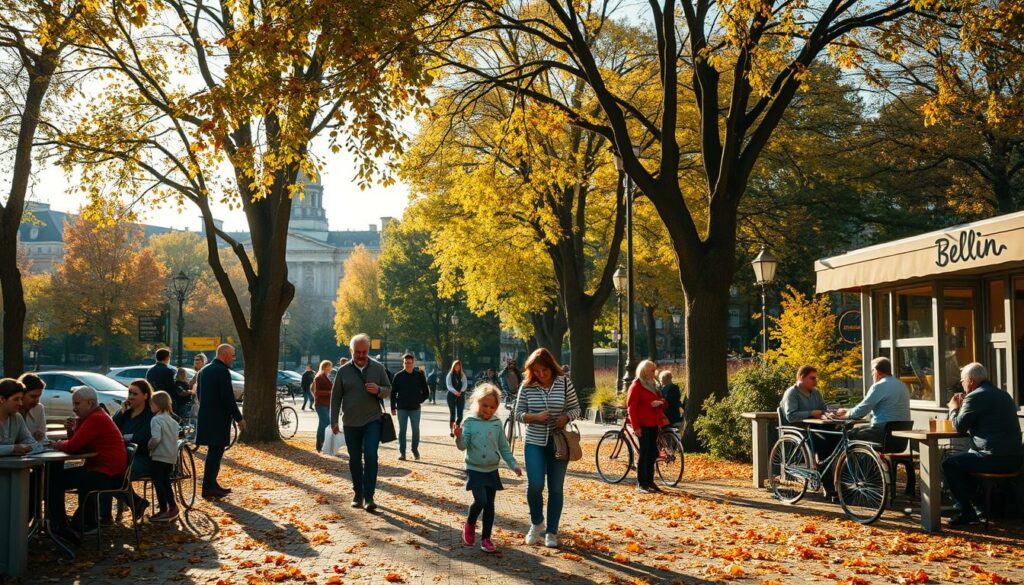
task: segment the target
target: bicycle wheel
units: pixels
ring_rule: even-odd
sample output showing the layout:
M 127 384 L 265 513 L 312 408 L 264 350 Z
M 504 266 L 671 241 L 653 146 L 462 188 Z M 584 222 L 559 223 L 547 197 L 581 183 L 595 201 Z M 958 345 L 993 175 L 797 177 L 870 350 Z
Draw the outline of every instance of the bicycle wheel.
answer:
M 187 445 L 183 445 L 178 451 L 178 460 L 174 472 L 173 478 L 175 485 L 175 489 L 179 502 L 187 509 L 191 509 L 195 501 L 197 485 L 197 477 L 194 458 L 192 451 Z
M 770 455 L 769 486 L 775 498 L 785 503 L 791 504 L 800 500 L 806 494 L 808 481 L 805 474 L 812 471 L 813 461 L 806 446 L 796 437 L 788 435 L 782 435 L 772 448 Z
M 282 439 L 289 439 L 295 436 L 299 422 L 298 415 L 294 408 L 289 406 L 283 406 L 278 411 L 277 416 L 280 435 Z
M 509 445 L 510 450 L 515 450 L 515 441 L 517 437 L 517 426 L 516 422 L 512 416 L 509 416 L 504 423 L 504 432 Z
M 678 436 L 673 431 L 662 431 L 658 437 L 658 457 L 656 461 L 656 468 L 662 483 L 669 487 L 676 487 L 680 482 L 684 473 L 684 457 L 683 446 Z
M 862 524 L 870 524 L 879 518 L 885 507 L 888 480 L 884 465 L 874 450 L 864 445 L 853 445 L 845 453 L 841 454 L 836 463 L 835 482 L 840 503 L 847 517 Z
M 229 443 L 226 447 L 226 449 L 230 449 L 236 442 L 239 434 L 237 422 L 233 420 L 231 423 Z
M 595 454 L 595 461 L 598 474 L 607 483 L 619 483 L 626 477 L 633 466 L 634 458 L 632 447 L 625 435 L 624 431 L 607 431 L 599 441 Z

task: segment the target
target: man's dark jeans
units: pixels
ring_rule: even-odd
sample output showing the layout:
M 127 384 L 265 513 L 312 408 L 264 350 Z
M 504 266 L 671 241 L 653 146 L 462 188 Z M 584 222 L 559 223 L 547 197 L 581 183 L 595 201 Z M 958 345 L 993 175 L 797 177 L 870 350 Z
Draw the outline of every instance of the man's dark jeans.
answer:
M 381 423 L 379 418 L 361 427 L 348 426 L 343 427 L 346 445 L 349 455 L 349 467 L 355 495 L 370 500 L 374 498 L 378 472 L 378 451 L 381 435 Z
M 943 475 L 946 485 L 963 514 L 970 516 L 976 509 L 981 510 L 980 502 L 975 502 L 974 498 L 978 482 L 970 475 L 975 472 L 990 473 L 1010 473 L 1020 469 L 1022 462 L 1020 457 L 997 457 L 974 451 L 970 451 L 946 458 L 942 464 Z
M 219 488 L 218 479 L 221 463 L 225 450 L 225 446 L 211 446 L 207 446 L 207 456 L 206 460 L 202 486 L 203 491 L 215 490 Z

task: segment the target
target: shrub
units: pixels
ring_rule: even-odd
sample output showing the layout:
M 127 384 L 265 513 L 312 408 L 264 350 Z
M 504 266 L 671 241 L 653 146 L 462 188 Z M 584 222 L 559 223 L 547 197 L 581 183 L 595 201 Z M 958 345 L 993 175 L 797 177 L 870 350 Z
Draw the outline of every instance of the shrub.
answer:
M 597 409 L 606 404 L 615 404 L 619 398 L 614 387 L 602 386 L 604 387 L 599 387 L 591 394 L 588 405 L 593 409 Z
M 741 417 L 743 412 L 764 411 L 773 411 L 778 407 L 783 393 L 795 380 L 795 370 L 791 365 L 776 363 L 765 363 L 740 370 L 729 379 L 729 394 L 720 400 L 709 398 L 704 404 L 704 412 L 695 423 L 695 429 L 699 439 L 712 455 L 723 458 L 750 461 L 752 452 L 751 422 Z

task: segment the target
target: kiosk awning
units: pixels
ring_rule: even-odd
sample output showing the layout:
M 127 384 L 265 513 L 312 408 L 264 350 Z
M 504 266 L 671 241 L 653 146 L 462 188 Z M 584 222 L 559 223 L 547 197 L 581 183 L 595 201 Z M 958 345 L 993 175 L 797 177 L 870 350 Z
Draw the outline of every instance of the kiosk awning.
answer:
M 841 255 L 816 261 L 815 265 L 817 293 L 845 290 L 856 290 L 863 287 L 929 276 L 974 271 L 980 268 L 990 268 L 1005 264 L 1024 262 L 1024 212 L 1017 212 L 887 243 L 867 247 Z

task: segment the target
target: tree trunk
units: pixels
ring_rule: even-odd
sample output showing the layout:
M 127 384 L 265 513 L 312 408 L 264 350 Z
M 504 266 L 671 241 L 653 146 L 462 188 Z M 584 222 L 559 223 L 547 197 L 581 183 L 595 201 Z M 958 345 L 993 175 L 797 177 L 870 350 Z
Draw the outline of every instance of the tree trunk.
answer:
M 568 326 L 564 312 L 556 305 L 552 305 L 543 313 L 532 313 L 530 318 L 534 328 L 534 336 L 538 347 L 543 347 L 547 349 L 555 356 L 556 360 L 561 360 L 561 351 Z
M 686 367 L 685 388 L 688 398 L 685 412 L 686 430 L 684 437 L 684 445 L 687 451 L 700 451 L 694 428 L 695 421 L 702 413 L 704 401 L 710 396 L 723 397 L 727 391 L 727 371 L 726 356 L 728 348 L 727 339 L 728 286 L 723 287 L 691 288 L 696 290 L 686 290 L 685 343 Z
M 0 206 L 0 286 L 4 303 L 3 310 L 3 350 L 4 376 L 13 378 L 22 374 L 24 370 L 23 351 L 24 329 L 26 310 L 21 273 L 17 266 L 18 232 L 22 221 L 26 194 L 32 171 L 32 152 L 42 104 L 57 66 L 58 54 L 51 50 L 44 50 L 33 67 L 28 67 L 29 82 L 20 123 L 11 178 L 11 188 L 6 202 Z
M 581 311 L 576 311 L 571 315 L 569 324 L 570 346 L 570 376 L 577 391 L 589 391 L 596 387 L 594 371 L 594 360 L 593 356 L 594 338 L 593 330 L 594 320 L 590 318 L 589 314 L 585 314 Z
M 643 316 L 648 346 L 648 358 L 655 361 L 659 359 L 657 344 L 657 331 L 655 315 L 655 306 L 643 305 Z
M 249 336 L 244 336 L 242 344 L 246 357 L 244 365 L 245 388 L 244 399 L 244 415 L 248 425 L 242 438 L 246 442 L 280 441 L 280 436 L 276 414 L 276 395 L 277 365 L 279 354 L 280 316 L 274 318 L 272 310 L 267 310 Z

